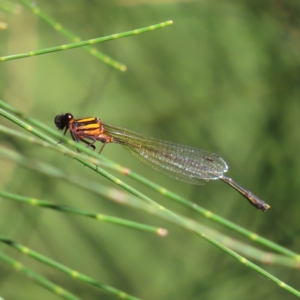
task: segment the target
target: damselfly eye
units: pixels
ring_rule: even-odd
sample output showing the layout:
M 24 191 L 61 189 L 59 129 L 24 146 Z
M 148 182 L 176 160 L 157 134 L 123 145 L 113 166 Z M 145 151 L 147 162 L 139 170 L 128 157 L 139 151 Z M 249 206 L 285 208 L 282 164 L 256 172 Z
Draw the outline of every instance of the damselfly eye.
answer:
M 69 113 L 67 113 L 65 114 L 57 115 L 54 120 L 54 122 L 56 126 L 59 130 L 62 130 L 68 126 L 69 122 L 73 119 L 74 119 L 73 115 Z
M 68 113 L 67 112 L 64 116 L 64 117 L 67 122 L 72 119 L 74 118 L 72 114 Z

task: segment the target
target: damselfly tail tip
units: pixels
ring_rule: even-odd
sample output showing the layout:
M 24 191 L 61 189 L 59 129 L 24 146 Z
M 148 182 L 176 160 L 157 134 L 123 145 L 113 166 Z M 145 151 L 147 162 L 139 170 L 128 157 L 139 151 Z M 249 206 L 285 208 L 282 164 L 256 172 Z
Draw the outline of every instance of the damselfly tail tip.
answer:
M 266 203 L 262 202 L 264 203 L 258 204 L 255 206 L 259 209 L 262 209 L 264 212 L 270 208 L 270 206 Z

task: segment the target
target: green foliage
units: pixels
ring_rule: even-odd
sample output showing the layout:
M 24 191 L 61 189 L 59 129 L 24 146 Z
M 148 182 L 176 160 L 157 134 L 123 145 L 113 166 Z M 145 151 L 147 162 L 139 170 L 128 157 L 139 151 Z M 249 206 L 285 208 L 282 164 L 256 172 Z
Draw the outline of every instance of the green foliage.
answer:
M 0 2 L 8 29 L 2 31 L 0 57 L 42 49 L 45 55 L 0 62 L 1 116 L 1 156 L 0 265 L 0 296 L 4 299 L 24 299 L 24 290 L 33 299 L 97 299 L 136 298 L 145 299 L 260 299 L 267 296 L 273 299 L 287 299 L 299 295 L 299 281 L 295 270 L 299 265 L 298 202 L 300 166 L 298 152 L 300 141 L 298 130 L 300 115 L 299 105 L 300 87 L 298 81 L 300 63 L 298 5 L 289 0 L 282 4 L 275 2 L 192 1 L 186 2 L 123 1 L 96 2 L 78 1 L 41 1 L 31 11 L 26 0 L 27 7 L 6 1 Z M 74 143 L 55 130 L 53 120 L 56 114 L 70 111 L 76 118 L 94 116 L 109 124 L 121 126 L 143 134 L 208 150 L 225 158 L 229 165 L 229 175 L 271 205 L 266 214 L 254 209 L 242 197 L 220 181 L 212 181 L 202 186 L 193 186 L 170 179 L 143 165 L 118 145 L 107 145 L 100 157 L 83 145 Z M 129 31 L 172 19 L 172 26 L 95 45 L 87 52 L 80 48 L 52 53 L 47 49 L 81 40 L 89 40 Z M 41 288 L 15 270 L 19 270 L 46 288 Z M 252 263 L 255 259 L 261 267 Z

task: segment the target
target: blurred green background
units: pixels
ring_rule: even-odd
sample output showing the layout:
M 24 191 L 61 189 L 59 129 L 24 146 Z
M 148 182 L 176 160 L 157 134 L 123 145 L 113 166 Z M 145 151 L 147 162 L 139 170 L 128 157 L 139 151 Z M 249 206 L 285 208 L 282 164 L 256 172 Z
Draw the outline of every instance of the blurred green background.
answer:
M 55 114 L 70 112 L 76 117 L 96 116 L 106 123 L 127 128 L 143 134 L 208 150 L 217 153 L 225 159 L 230 167 L 228 175 L 266 201 L 272 208 L 265 213 L 254 209 L 236 192 L 220 181 L 213 181 L 201 186 L 193 186 L 170 179 L 143 165 L 118 145 L 108 145 L 102 154 L 229 220 L 296 252 L 300 249 L 299 195 L 300 191 L 299 128 L 300 122 L 300 38 L 299 23 L 300 3 L 293 1 L 138 1 L 133 0 L 105 1 L 50 1 L 40 0 L 35 3 L 64 26 L 85 40 L 130 30 L 169 20 L 175 23 L 171 26 L 140 35 L 95 45 L 96 48 L 127 66 L 127 71 L 122 73 L 94 58 L 81 48 L 6 62 L 0 64 L 0 98 L 29 115 L 53 127 Z M 1 234 L 13 239 L 57 261 L 106 283 L 143 299 L 190 299 L 295 299 L 293 296 L 200 238 L 153 216 L 111 202 L 63 182 L 42 175 L 6 159 L 0 159 L 0 188 L 11 192 L 103 213 L 169 229 L 169 235 L 165 238 L 79 217 L 31 207 L 1 200 L 0 219 Z M 69 43 L 69 41 L 23 6 L 19 14 L 0 12 L 0 21 L 7 22 L 8 28 L 0 32 L 0 56 L 25 52 Z M 112 186 L 112 184 L 68 157 L 1 134 L 1 144 L 32 158 L 46 162 L 71 174 Z M 35 284 L 0 262 L 0 297 L 6 299 L 59 299 L 59 297 Z M 20 259 L 35 270 L 84 299 L 116 299 L 111 296 L 22 256 L 6 246 L 1 245 L 2 250 Z M 163 205 L 232 236 L 231 232 L 180 206 L 127 178 L 114 174 Z M 257 264 L 295 288 L 300 289 L 299 271 L 278 266 Z M 1 123 L 14 128 L 18 127 L 1 118 Z

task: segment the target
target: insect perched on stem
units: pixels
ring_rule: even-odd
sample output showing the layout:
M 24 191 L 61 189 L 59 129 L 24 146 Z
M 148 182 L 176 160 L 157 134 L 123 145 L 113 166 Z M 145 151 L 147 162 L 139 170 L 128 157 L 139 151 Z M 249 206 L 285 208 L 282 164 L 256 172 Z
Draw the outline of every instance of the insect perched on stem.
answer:
M 192 184 L 201 184 L 201 180 L 211 180 L 220 179 L 235 189 L 249 201 L 254 206 L 258 209 L 265 211 L 271 207 L 249 191 L 245 189 L 228 177 L 223 175 L 228 169 L 226 162 L 216 154 L 203 150 L 144 136 L 122 128 L 105 124 L 101 122 L 99 118 L 90 117 L 79 119 L 75 119 L 71 113 L 57 115 L 54 120 L 56 127 L 60 130 L 64 130 L 64 136 L 69 128 L 73 140 L 77 142 L 82 141 L 90 147 L 95 149 L 95 142 L 99 141 L 103 143 L 99 153 L 100 154 L 107 143 L 117 143 L 122 145 L 140 160 L 155 169 L 178 180 Z

